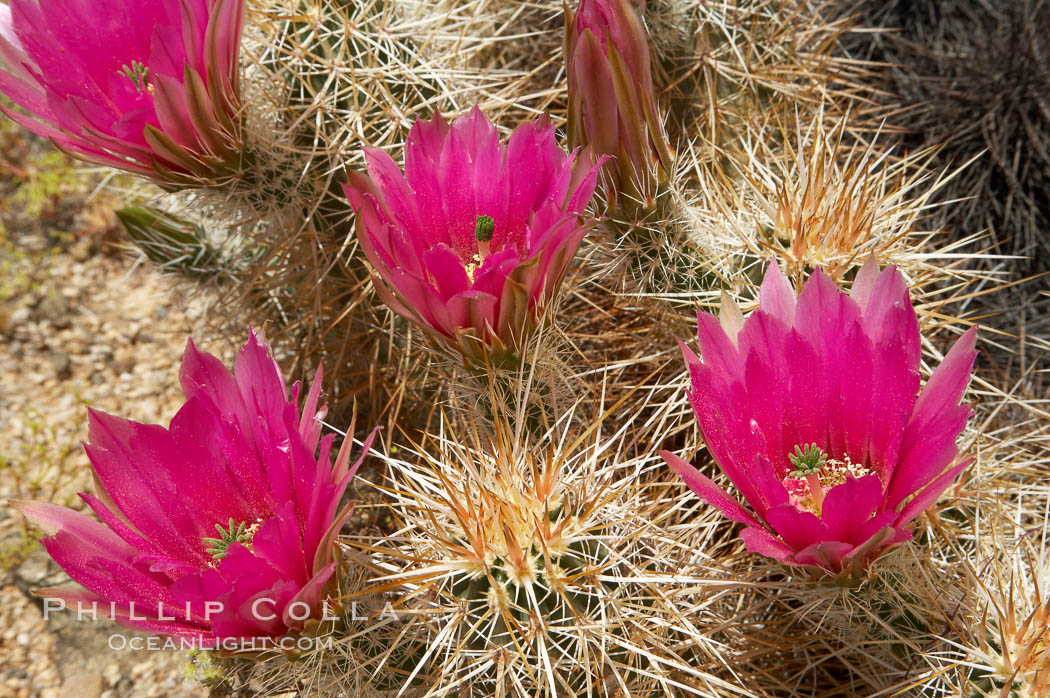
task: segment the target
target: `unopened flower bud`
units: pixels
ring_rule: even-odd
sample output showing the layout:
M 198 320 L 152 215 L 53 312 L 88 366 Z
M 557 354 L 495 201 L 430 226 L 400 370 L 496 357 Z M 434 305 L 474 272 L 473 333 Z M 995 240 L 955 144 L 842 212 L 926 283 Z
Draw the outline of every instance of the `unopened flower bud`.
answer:
M 564 48 L 567 67 L 569 100 L 568 133 L 571 147 L 588 147 L 595 156 L 607 155 L 613 158 L 603 168 L 601 182 L 611 209 L 635 210 L 651 207 L 671 167 L 672 152 L 666 142 L 653 88 L 648 40 L 640 12 L 644 10 L 644 1 L 639 8 L 636 0 L 581 0 L 576 11 L 566 10 L 566 31 Z

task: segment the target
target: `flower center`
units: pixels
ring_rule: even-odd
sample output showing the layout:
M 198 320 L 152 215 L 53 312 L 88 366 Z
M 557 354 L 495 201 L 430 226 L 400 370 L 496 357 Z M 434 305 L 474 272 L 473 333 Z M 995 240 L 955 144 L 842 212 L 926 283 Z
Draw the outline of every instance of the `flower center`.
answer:
M 814 443 L 807 446 L 796 445 L 794 453 L 789 453 L 788 457 L 795 469 L 785 477 L 784 484 L 788 491 L 790 502 L 800 509 L 811 512 L 820 518 L 825 494 L 832 488 L 846 481 L 848 477 L 858 478 L 871 474 L 870 470 L 862 465 L 852 463 L 848 456 L 838 459 L 830 458 Z
M 143 62 L 132 60 L 130 66 L 126 64 L 122 66 L 122 70 L 118 73 L 127 77 L 135 85 L 136 89 L 139 93 L 146 91 L 152 94 L 154 89 L 149 83 L 149 69 Z
M 490 243 L 494 234 L 494 219 L 486 215 L 480 215 L 476 217 L 475 232 L 475 236 L 478 246 L 478 251 L 476 256 L 465 266 L 467 274 L 473 284 L 475 270 L 482 265 L 486 257 L 490 252 Z
M 814 443 L 805 446 L 795 445 L 795 453 L 788 453 L 789 460 L 796 469 L 789 477 L 801 477 L 819 473 L 820 469 L 827 463 L 827 455 Z
M 206 550 L 213 558 L 217 562 L 225 558 L 228 552 L 229 547 L 236 543 L 243 545 L 250 550 L 253 537 L 261 522 L 257 521 L 249 527 L 245 522 L 238 523 L 231 517 L 226 528 L 217 523 L 215 527 L 219 534 L 219 538 L 203 538 L 204 543 L 209 546 Z
M 475 239 L 480 243 L 486 243 L 490 242 L 494 234 L 494 218 L 484 215 L 479 215 L 476 218 Z

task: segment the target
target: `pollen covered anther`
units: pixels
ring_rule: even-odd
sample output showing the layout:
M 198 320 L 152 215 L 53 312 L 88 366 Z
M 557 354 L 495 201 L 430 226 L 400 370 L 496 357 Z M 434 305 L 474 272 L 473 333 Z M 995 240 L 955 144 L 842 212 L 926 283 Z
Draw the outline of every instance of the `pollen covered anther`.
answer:
M 811 471 L 806 471 L 795 462 L 795 454 L 789 454 L 789 458 L 796 467 L 796 471 L 787 475 L 784 481 L 791 502 L 801 510 L 811 512 L 820 517 L 822 512 L 824 495 L 834 487 L 843 483 L 849 478 L 858 478 L 873 474 L 871 470 L 861 465 L 853 463 L 847 455 L 840 459 L 828 458 L 826 454 L 821 453 L 818 466 Z

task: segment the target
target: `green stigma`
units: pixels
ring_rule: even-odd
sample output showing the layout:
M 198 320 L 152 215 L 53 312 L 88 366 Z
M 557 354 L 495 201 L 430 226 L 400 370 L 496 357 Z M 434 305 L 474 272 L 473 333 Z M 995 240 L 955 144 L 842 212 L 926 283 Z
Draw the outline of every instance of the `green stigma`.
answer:
M 137 91 L 141 93 L 143 90 L 148 88 L 149 68 L 142 62 L 132 60 L 130 67 L 126 64 L 122 66 L 121 74 L 123 74 L 135 84 Z
M 494 222 L 493 218 L 489 216 L 480 215 L 476 217 L 475 237 L 478 242 L 490 242 L 494 233 Z
M 235 543 L 246 544 L 250 543 L 252 536 L 252 531 L 248 530 L 245 522 L 238 523 L 231 517 L 228 524 L 228 528 L 224 528 L 221 524 L 214 524 L 220 538 L 204 538 L 203 542 L 211 546 L 205 550 L 217 561 L 221 560 L 226 557 L 228 548 Z
M 797 445 L 795 447 L 795 453 L 788 453 L 789 461 L 794 465 L 796 470 L 789 475 L 796 477 L 801 477 L 816 474 L 827 463 L 827 456 L 814 442 L 804 447 Z

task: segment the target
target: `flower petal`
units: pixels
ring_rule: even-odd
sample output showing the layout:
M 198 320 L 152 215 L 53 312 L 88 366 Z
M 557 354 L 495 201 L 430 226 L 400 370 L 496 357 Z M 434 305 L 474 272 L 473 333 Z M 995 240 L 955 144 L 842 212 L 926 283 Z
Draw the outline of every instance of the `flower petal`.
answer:
M 856 539 L 858 530 L 872 517 L 881 502 L 882 492 L 882 483 L 874 474 L 858 478 L 849 477 L 842 483 L 833 487 L 826 493 L 822 508 L 822 520 L 827 528 L 830 539 L 855 544 L 862 542 Z
M 746 527 L 740 530 L 739 536 L 743 541 L 748 551 L 766 556 L 788 564 L 793 564 L 793 550 L 777 539 L 764 528 Z
M 771 316 L 776 318 L 789 327 L 793 325 L 795 320 L 796 296 L 794 289 L 776 261 L 769 262 L 760 290 L 760 309 Z
M 897 526 L 905 526 L 933 504 L 949 486 L 953 483 L 960 473 L 973 463 L 974 459 L 970 458 L 965 460 L 947 471 L 934 480 L 905 505 L 900 514 Z
M 661 455 L 668 464 L 685 482 L 689 488 L 708 504 L 718 509 L 730 520 L 750 526 L 761 528 L 757 520 L 726 492 L 685 460 L 668 451 L 661 451 Z
M 970 413 L 970 408 L 959 403 L 969 382 L 975 357 L 976 328 L 971 328 L 958 340 L 932 375 L 918 398 L 901 447 L 899 463 L 894 471 L 887 493 L 887 506 L 894 509 L 909 495 L 919 490 L 940 474 L 957 453 L 955 442 L 965 425 Z

